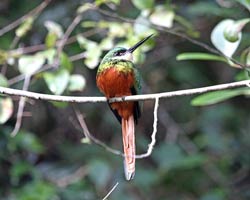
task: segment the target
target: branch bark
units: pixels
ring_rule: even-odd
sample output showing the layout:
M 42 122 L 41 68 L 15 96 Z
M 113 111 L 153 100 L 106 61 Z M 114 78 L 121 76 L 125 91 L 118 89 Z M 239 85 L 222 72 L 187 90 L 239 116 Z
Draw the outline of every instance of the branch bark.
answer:
M 180 96 L 187 96 L 209 92 L 235 88 L 244 87 L 250 87 L 250 80 L 245 80 L 243 81 L 234 82 L 230 83 L 222 84 L 211 86 L 192 89 L 181 90 L 168 92 L 159 93 L 128 96 L 112 98 L 108 100 L 107 99 L 106 97 L 90 97 L 68 96 L 63 96 L 44 94 L 26 91 L 15 89 L 10 88 L 0 87 L 0 93 L 12 96 L 17 96 L 30 98 L 39 100 L 56 101 L 64 102 L 79 103 L 94 103 L 105 102 L 109 101 L 110 103 L 114 102 L 131 101 L 137 101 L 154 100 L 158 98 L 160 99 L 163 98 L 168 98 Z

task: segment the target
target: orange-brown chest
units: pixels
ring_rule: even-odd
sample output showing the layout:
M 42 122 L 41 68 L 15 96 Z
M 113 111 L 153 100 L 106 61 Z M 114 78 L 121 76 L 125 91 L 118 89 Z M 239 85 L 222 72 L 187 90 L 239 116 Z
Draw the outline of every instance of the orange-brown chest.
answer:
M 98 88 L 104 93 L 107 98 L 122 96 L 131 95 L 131 88 L 133 87 L 135 80 L 133 71 L 128 72 L 118 71 L 115 67 L 111 67 L 102 72 L 103 73 L 98 74 L 96 79 Z

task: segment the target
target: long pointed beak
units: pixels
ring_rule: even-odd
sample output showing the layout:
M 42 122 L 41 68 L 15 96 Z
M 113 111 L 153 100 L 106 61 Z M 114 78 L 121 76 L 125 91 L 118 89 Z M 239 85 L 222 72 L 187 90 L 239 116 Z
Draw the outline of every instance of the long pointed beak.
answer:
M 152 34 L 148 36 L 142 40 L 137 43 L 133 46 L 127 50 L 128 52 L 133 53 L 133 51 L 134 51 L 145 42 L 151 37 L 154 35 Z

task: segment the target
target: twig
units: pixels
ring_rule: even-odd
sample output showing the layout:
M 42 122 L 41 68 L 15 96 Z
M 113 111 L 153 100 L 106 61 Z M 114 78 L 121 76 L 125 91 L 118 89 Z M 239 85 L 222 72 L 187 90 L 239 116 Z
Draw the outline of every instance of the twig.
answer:
M 111 189 L 107 194 L 102 200 L 106 200 L 110 195 L 116 188 L 118 186 L 119 182 L 117 182 Z
M 12 138 L 13 137 L 16 136 L 16 135 L 20 129 L 22 121 L 23 114 L 25 103 L 26 98 L 22 96 L 19 101 L 17 116 L 17 118 L 14 129 L 11 133 Z M 31 76 L 27 75 L 24 80 L 23 89 L 25 91 L 27 90 L 29 86 Z
M 139 159 L 144 158 L 150 156 L 152 152 L 156 142 L 157 125 L 158 121 L 158 113 L 157 115 L 159 104 L 159 98 L 157 98 L 155 99 L 154 114 L 153 130 L 153 131 L 151 135 L 151 142 L 148 146 L 147 152 L 143 154 L 139 155 L 136 155 L 136 158 L 141 158 Z
M 35 15 L 37 15 L 42 12 L 42 10 L 46 8 L 46 6 L 52 1 L 50 0 L 46 0 L 44 1 L 39 5 L 28 13 L 15 21 L 1 29 L 0 32 L 0 36 L 1 36 L 15 28 L 19 25 L 29 17 Z
M 70 35 L 75 28 L 80 22 L 82 18 L 82 15 L 80 14 L 78 15 L 77 15 L 67 29 L 65 33 L 59 43 L 57 49 L 57 54 L 54 61 L 53 67 L 58 67 L 59 63 L 59 58 L 68 39 Z
M 213 48 L 206 44 L 192 38 L 182 33 L 174 31 L 174 30 L 157 25 L 153 24 L 151 24 L 151 27 L 156 29 L 156 30 L 168 33 L 172 35 L 174 35 L 184 39 L 190 42 L 207 50 L 212 53 L 214 53 L 223 57 L 233 62 L 236 66 L 237 67 L 243 68 L 247 68 L 247 66 L 232 58 L 225 55 L 221 52 L 214 48 Z M 135 23 L 139 23 L 136 20 L 119 16 L 119 15 L 114 12 L 110 12 L 94 5 L 93 4 L 90 8 L 94 10 L 96 10 L 105 15 L 113 18 L 118 19 L 125 22 L 134 24 Z M 145 24 L 145 22 L 140 22 L 140 24 L 144 25 L 148 25 L 149 24 Z
M 37 45 L 36 45 L 24 47 L 19 48 L 8 51 L 9 55 L 21 55 L 25 54 L 32 53 L 39 51 L 45 50 L 47 48 L 45 44 L 39 44 Z M 94 28 L 96 29 L 93 29 L 86 31 L 82 33 L 78 33 L 78 34 L 68 38 L 66 42 L 65 41 L 65 45 L 68 45 L 73 43 L 77 41 L 77 36 L 82 35 L 80 36 L 88 37 L 93 35 L 102 31 L 102 29 L 98 28 Z M 63 39 L 56 41 L 56 48 L 61 43 Z
M 80 22 L 82 18 L 82 15 L 77 15 L 69 26 L 62 38 L 59 42 L 58 47 L 58 54 L 60 54 L 62 52 L 63 48 L 67 41 L 70 35 L 75 28 Z
M 84 119 L 82 114 L 77 110 L 73 107 L 74 109 L 75 114 L 82 129 L 86 138 L 91 141 L 92 141 L 97 144 L 101 146 L 106 150 L 116 155 L 123 155 L 122 152 L 121 152 L 110 147 L 101 141 L 96 138 L 92 135 L 90 133 Z
M 86 58 L 86 52 L 83 52 L 72 56 L 68 59 L 71 59 L 69 60 L 73 62 L 79 60 L 80 60 L 84 58 Z
M 245 81 L 241 81 L 235 82 L 204 87 L 192 89 L 181 90 L 169 92 L 158 93 L 152 94 L 136 95 L 120 97 L 117 97 L 109 99 L 109 103 L 113 102 L 134 101 L 138 101 L 153 100 L 157 98 L 168 98 L 180 96 L 187 96 L 209 92 L 235 88 L 242 87 L 246 86 L 247 88 L 250 83 L 250 80 L 243 80 Z M 16 89 L 1 87 L 0 88 L 0 93 L 15 96 L 21 96 L 39 100 L 58 101 L 64 102 L 79 103 L 90 103 L 107 102 L 107 99 L 104 97 L 90 97 L 68 96 L 63 96 L 44 94 L 27 91 L 20 90 Z
M 8 84 L 11 85 L 12 85 L 18 82 L 23 80 L 25 77 L 25 75 L 23 74 L 21 74 L 13 78 L 8 80 Z M 86 53 L 84 52 L 77 54 L 70 57 L 69 60 L 73 62 L 84 58 L 86 57 Z M 52 65 L 47 64 L 42 67 L 42 68 L 35 72 L 35 74 L 43 72 L 48 70 L 52 68 L 54 66 Z M 32 75 L 34 75 L 33 73 Z

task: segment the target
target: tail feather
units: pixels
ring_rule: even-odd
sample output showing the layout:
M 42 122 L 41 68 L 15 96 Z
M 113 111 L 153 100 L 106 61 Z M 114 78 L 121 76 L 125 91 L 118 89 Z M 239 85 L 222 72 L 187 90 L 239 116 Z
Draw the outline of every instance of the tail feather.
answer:
M 132 180 L 135 174 L 135 140 L 134 129 L 135 131 L 134 118 L 132 114 L 128 119 L 123 119 L 122 117 L 122 132 L 123 138 L 124 156 L 125 154 L 124 163 L 124 168 L 126 180 Z

